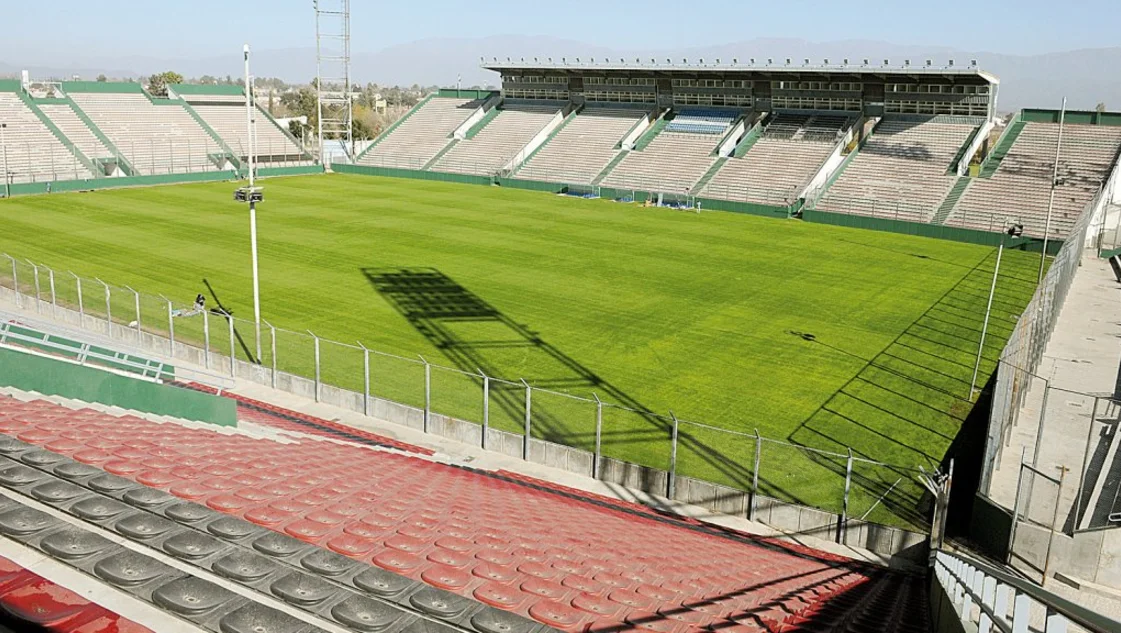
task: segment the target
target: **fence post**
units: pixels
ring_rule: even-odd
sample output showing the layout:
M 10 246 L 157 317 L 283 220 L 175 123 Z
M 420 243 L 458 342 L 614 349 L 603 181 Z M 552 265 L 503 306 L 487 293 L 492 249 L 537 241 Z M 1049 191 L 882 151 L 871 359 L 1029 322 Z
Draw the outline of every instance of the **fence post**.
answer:
M 68 271 L 76 280 L 76 285 L 79 316 L 79 327 L 84 329 L 84 309 L 82 291 L 81 278 L 72 272 Z
M 236 378 L 236 359 L 235 336 L 235 330 L 232 315 L 228 314 L 226 316 L 228 325 L 230 360 L 230 375 Z
M 209 350 L 210 346 L 209 315 L 209 311 L 205 310 L 203 312 L 203 323 L 204 345 L 204 366 L 206 369 L 210 369 L 210 352 Z
M 174 314 L 172 301 L 161 294 L 160 297 L 164 299 L 167 304 L 168 332 L 169 332 L 169 355 L 174 359 L 175 342 L 174 325 Z
M 676 469 L 678 448 L 679 428 L 679 422 L 675 415 L 671 409 L 670 414 L 673 421 L 669 474 L 667 482 L 667 498 L 673 501 L 676 488 Z
M 13 289 L 15 296 L 16 306 L 22 308 L 22 296 L 19 290 L 18 279 L 18 271 L 17 260 L 13 257 L 5 253 L 4 256 L 10 260 L 12 265 Z M 7 174 L 5 174 L 5 179 L 7 179 Z
M 40 298 L 41 292 L 38 266 L 33 263 L 29 260 L 25 260 L 33 269 L 33 273 L 35 292 L 35 309 L 37 314 L 41 312 Z
M 422 429 L 424 433 L 428 433 L 431 413 L 431 366 L 423 356 L 419 355 L 418 356 L 424 364 L 425 369 L 424 374 L 424 407 L 422 423 Z
M 490 379 L 481 368 L 476 368 L 483 380 L 483 416 L 482 427 L 481 448 L 485 450 L 487 446 L 487 437 L 489 429 L 489 401 Z
M 136 321 L 135 322 L 136 335 L 138 346 L 141 342 L 141 313 L 139 292 L 128 286 L 124 287 L 134 294 L 134 305 Z
M 309 330 L 306 331 L 313 337 L 314 347 L 315 376 L 314 389 L 314 399 L 317 404 L 320 400 L 321 382 L 321 364 L 320 343 L 319 339 L 314 333 Z
M 109 285 L 97 278 L 94 279 L 102 284 L 105 289 L 106 315 L 107 327 L 107 337 L 112 338 L 111 304 L 111 291 Z
M 837 542 L 843 544 L 845 536 L 847 535 L 847 527 L 849 500 L 851 485 L 853 462 L 853 453 L 851 447 L 848 450 L 848 456 L 846 466 L 846 474 L 844 490 L 842 513 L 838 524 L 837 537 Z
M 761 459 L 761 437 L 757 429 L 755 429 L 755 449 L 753 469 L 752 489 L 748 516 L 749 520 L 755 520 L 757 509 L 758 486 L 759 474 Z
M 525 387 L 525 403 L 524 426 L 523 451 L 523 459 L 528 461 L 530 452 L 531 422 L 532 401 L 531 398 L 532 390 L 528 383 L 523 379 L 520 380 Z
M 370 385 L 370 364 L 369 351 L 360 341 L 356 341 L 359 346 L 363 351 L 363 415 L 369 417 Z
M 276 389 L 278 363 L 277 356 L 276 333 L 275 327 L 266 321 L 264 322 L 270 329 L 271 370 L 271 377 L 270 384 L 271 388 Z
M 596 416 L 595 439 L 593 462 L 593 479 L 599 479 L 600 471 L 602 433 L 603 414 L 603 404 L 597 394 L 593 393 L 596 403 Z
M 1076 502 L 1075 521 L 1071 528 L 1071 536 L 1078 530 L 1082 521 L 1082 495 L 1084 491 L 1084 482 L 1089 465 L 1090 449 L 1094 432 L 1100 398 L 1095 397 L 1084 451 L 1084 455 L 1080 473 L 1079 484 L 1075 498 Z
M 57 302 L 55 280 L 53 269 L 47 268 L 48 272 L 50 290 L 52 309 L 52 317 L 57 318 Z

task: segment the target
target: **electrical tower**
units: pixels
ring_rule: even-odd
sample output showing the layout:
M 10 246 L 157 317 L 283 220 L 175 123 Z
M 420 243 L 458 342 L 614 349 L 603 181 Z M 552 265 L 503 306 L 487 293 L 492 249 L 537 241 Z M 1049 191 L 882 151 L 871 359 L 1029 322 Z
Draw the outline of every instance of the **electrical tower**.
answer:
M 351 53 L 350 30 L 350 0 L 313 0 L 316 17 L 318 143 L 320 162 L 326 166 L 329 162 L 324 143 L 325 139 L 343 140 L 346 151 L 350 157 L 354 157 L 354 142 L 352 132 L 353 110 L 353 100 L 350 69 Z

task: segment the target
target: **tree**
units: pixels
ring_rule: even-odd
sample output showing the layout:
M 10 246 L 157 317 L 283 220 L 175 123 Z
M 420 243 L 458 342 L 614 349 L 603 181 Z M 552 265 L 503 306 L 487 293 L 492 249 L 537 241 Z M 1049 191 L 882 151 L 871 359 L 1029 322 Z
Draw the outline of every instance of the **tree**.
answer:
M 107 77 L 103 74 L 99 74 L 96 79 L 97 83 L 98 82 L 104 83 L 107 82 Z
M 168 93 L 167 85 L 181 83 L 185 80 L 182 75 L 173 71 L 166 71 L 159 74 L 155 74 L 149 77 L 148 84 L 148 90 L 153 96 L 166 97 Z
M 1105 102 L 1099 102 L 1096 107 L 1096 112 L 1101 113 L 1107 112 L 1106 111 L 1106 106 Z

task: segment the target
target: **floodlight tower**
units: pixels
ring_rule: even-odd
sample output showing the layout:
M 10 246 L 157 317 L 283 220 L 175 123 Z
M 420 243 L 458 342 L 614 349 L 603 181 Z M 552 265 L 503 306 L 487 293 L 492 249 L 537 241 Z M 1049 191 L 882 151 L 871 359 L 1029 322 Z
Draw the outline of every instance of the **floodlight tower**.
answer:
M 321 164 L 328 165 L 324 142 L 325 135 L 331 135 L 344 140 L 346 151 L 354 157 L 354 143 L 352 131 L 353 111 L 353 100 L 351 80 L 350 0 L 312 0 L 316 15 L 317 91 L 318 137 Z M 337 90 L 331 87 L 341 83 L 341 89 Z
M 250 46 L 245 44 L 243 50 L 245 69 L 246 115 L 247 127 L 247 156 L 249 185 L 235 190 L 235 201 L 247 202 L 249 207 L 253 290 L 256 362 L 260 362 L 261 356 L 260 308 L 256 217 L 256 203 L 263 201 L 263 189 L 255 186 L 254 141 L 254 100 L 249 62 L 250 54 Z

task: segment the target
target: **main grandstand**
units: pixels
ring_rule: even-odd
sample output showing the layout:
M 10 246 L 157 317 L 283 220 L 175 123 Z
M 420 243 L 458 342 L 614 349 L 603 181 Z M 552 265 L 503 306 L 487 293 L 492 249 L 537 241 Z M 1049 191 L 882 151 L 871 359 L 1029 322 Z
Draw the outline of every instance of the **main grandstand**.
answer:
M 998 122 L 998 79 L 976 67 L 927 66 L 494 62 L 502 90 L 441 90 L 422 101 L 354 157 L 326 166 L 259 106 L 246 130 L 246 93 L 237 87 L 173 85 L 159 98 L 137 83 L 0 81 L 5 196 L 200 181 L 219 183 L 113 194 L 4 200 L 0 213 L 13 209 L 0 276 L 0 604 L 13 618 L 55 630 L 130 631 L 461 633 L 828 633 L 956 631 L 957 620 L 977 621 L 978 630 L 1024 631 L 1033 616 L 1054 632 L 1070 621 L 1098 633 L 1112 624 L 967 554 L 941 550 L 953 460 L 968 454 L 966 425 L 985 415 L 985 379 L 1000 363 L 1003 343 L 1032 326 L 1035 274 L 1043 239 L 1060 254 L 1039 292 L 1049 303 L 1117 182 L 1121 114 L 1026 110 Z M 246 322 L 245 278 L 223 262 L 243 241 L 222 181 L 244 177 L 254 154 L 261 177 L 336 172 L 352 175 L 271 180 L 266 248 L 270 324 Z M 611 201 L 742 213 L 794 220 L 635 210 Z M 690 382 L 673 383 L 671 359 L 688 345 Z M 215 307 L 178 308 L 176 298 L 203 290 Z M 668 407 L 681 402 L 714 417 L 691 421 Z M 604 198 L 590 203 L 515 189 Z M 723 372 L 720 390 L 695 376 Z M 813 222 L 879 229 L 878 236 Z M 83 222 L 80 235 L 67 233 L 68 215 Z

